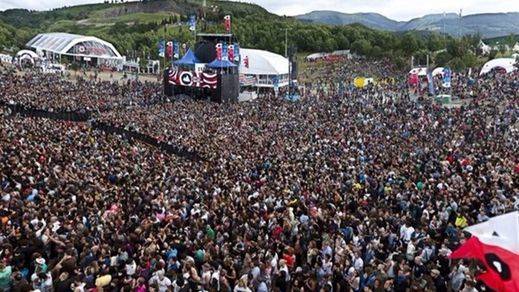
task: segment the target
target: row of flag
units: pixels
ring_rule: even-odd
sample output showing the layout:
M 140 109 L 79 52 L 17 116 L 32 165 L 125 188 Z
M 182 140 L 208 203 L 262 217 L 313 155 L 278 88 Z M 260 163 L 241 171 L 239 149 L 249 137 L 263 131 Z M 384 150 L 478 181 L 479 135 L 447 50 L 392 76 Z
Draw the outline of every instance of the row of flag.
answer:
M 216 59 L 219 60 L 226 60 L 228 61 L 240 63 L 241 61 L 240 52 L 240 48 L 238 44 L 237 43 L 228 45 L 225 43 L 220 43 L 216 44 Z M 247 55 L 243 60 L 245 68 L 249 68 L 249 59 Z
M 188 21 L 189 27 L 189 29 L 192 31 L 196 31 L 197 20 L 195 15 L 191 15 L 189 18 L 189 23 Z M 226 32 L 230 32 L 231 30 L 231 16 L 229 15 L 225 15 L 224 18 L 224 27 Z
M 241 62 L 240 53 L 240 48 L 238 43 L 231 44 L 221 43 L 217 43 L 216 46 L 216 60 L 226 60 L 239 63 Z M 180 42 L 174 41 L 167 41 L 161 40 L 158 44 L 159 57 L 165 57 L 169 59 L 179 59 L 181 54 Z M 249 68 L 249 59 L 247 55 L 243 60 L 245 68 Z M 187 51 L 187 44 L 182 45 L 184 51 Z
M 161 57 L 165 57 L 169 59 L 173 58 L 176 59 L 180 58 L 180 43 L 176 41 L 170 41 L 160 40 L 158 44 L 158 55 Z M 187 48 L 187 44 L 183 44 L 182 46 L 184 50 Z
M 173 41 L 167 41 L 161 40 L 158 44 L 158 55 L 161 57 L 173 58 L 178 59 L 180 56 L 180 43 Z M 189 18 L 189 29 L 192 31 L 196 31 L 197 20 L 195 15 L 191 15 Z M 231 16 L 227 14 L 224 18 L 224 25 L 226 32 L 231 32 Z M 231 60 L 235 59 L 234 55 L 239 56 L 238 48 L 236 43 L 235 45 L 230 45 L 230 53 L 233 56 L 228 58 Z M 184 50 L 186 45 L 184 43 Z M 232 48 L 236 48 L 233 51 Z
M 219 60 L 227 60 L 233 62 L 239 62 L 240 60 L 239 46 L 237 43 L 233 44 L 219 43 L 217 44 L 216 45 L 216 59 Z

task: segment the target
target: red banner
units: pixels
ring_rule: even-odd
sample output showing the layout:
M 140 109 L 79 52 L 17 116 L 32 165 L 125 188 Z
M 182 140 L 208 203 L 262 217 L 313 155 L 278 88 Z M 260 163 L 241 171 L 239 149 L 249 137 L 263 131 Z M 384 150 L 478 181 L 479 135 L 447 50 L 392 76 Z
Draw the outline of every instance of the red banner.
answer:
M 230 15 L 226 15 L 225 17 L 224 15 L 224 22 L 225 30 L 228 32 L 232 31 L 231 30 L 231 17 Z
M 168 43 L 167 41 L 166 50 L 166 57 L 168 58 L 172 58 L 173 54 L 173 43 L 174 42 L 170 41 Z
M 222 45 L 223 44 L 219 43 L 217 44 L 216 45 L 216 59 L 218 60 L 222 60 Z
M 234 62 L 234 45 L 229 45 L 228 48 L 228 57 L 229 61 Z

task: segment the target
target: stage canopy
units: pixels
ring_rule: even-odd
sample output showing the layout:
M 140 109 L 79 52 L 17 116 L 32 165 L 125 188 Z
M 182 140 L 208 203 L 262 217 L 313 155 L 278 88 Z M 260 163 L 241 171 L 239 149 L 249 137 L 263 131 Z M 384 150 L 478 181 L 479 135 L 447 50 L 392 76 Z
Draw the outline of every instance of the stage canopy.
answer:
M 179 65 L 190 66 L 194 66 L 196 63 L 200 63 L 193 52 L 192 52 L 190 48 L 185 55 L 179 60 L 175 61 L 174 64 Z
M 51 53 L 59 55 L 65 55 L 85 57 L 104 59 L 118 59 L 122 58 L 120 54 L 111 43 L 105 41 L 95 37 L 64 33 L 43 33 L 37 35 L 26 44 L 26 47 L 47 53 Z
M 517 69 L 514 66 L 516 60 L 512 58 L 497 58 L 499 59 L 494 59 L 485 63 L 480 73 L 480 75 L 486 74 L 494 69 L 499 69 L 499 68 L 503 69 L 508 73 L 512 72 L 513 71 Z
M 215 59 L 214 61 L 208 64 L 207 63 L 207 67 L 215 69 L 222 68 L 228 68 L 234 67 L 238 66 L 236 65 L 231 62 L 227 60 L 219 60 Z

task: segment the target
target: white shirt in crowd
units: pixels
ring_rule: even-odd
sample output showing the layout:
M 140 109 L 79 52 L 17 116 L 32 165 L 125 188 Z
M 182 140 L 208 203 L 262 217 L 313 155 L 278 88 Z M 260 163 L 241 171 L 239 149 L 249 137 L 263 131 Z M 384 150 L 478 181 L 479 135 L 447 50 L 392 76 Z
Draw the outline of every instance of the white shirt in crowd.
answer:
M 154 275 L 149 281 L 149 284 L 152 285 L 158 285 L 159 291 L 160 292 L 164 292 L 168 291 L 168 287 L 172 285 L 172 283 L 170 279 L 166 277 L 158 275 Z

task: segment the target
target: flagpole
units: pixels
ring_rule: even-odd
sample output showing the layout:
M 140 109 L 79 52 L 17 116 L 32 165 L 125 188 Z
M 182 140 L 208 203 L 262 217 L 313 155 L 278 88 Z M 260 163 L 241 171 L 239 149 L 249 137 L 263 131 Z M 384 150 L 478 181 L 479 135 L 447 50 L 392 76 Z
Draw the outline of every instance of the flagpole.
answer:
M 166 38 L 166 33 L 167 25 L 168 24 L 164 23 L 163 36 L 163 48 L 164 52 L 163 53 L 163 70 L 167 69 L 166 68 L 166 47 L 167 43 Z
M 285 28 L 285 57 L 288 57 L 288 30 L 289 29 Z

